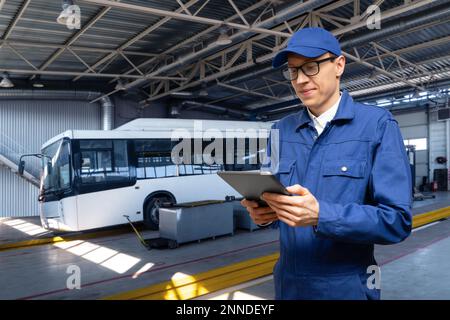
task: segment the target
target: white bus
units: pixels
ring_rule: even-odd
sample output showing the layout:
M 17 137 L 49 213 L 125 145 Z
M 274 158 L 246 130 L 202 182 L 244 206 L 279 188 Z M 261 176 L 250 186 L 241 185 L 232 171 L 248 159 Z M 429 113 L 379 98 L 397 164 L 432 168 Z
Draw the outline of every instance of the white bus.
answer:
M 249 137 L 245 139 L 245 163 L 235 160 L 239 153 L 235 151 L 241 144 L 234 139 L 234 163 L 230 164 L 224 159 L 224 164 L 207 164 L 203 161 L 199 163 L 198 159 L 203 159 L 202 154 L 196 154 L 192 148 L 194 160 L 189 164 L 175 164 L 171 156 L 172 147 L 180 142 L 173 140 L 173 130 L 183 129 L 189 132 L 198 131 L 195 127 L 200 121 L 202 133 L 212 128 L 224 132 L 228 130 L 244 130 L 253 129 L 259 132 L 269 132 L 272 123 L 256 122 L 171 119 L 136 119 L 112 131 L 73 130 L 67 131 L 51 139 L 42 146 L 43 164 L 39 197 L 41 222 L 46 229 L 66 231 L 78 231 L 100 228 L 127 223 L 123 215 L 128 215 L 132 222 L 143 221 L 149 229 L 157 230 L 159 226 L 158 206 L 163 202 L 179 203 L 208 200 L 224 200 L 226 196 L 241 196 L 217 176 L 216 172 L 220 170 L 257 170 L 260 166 L 260 161 L 248 161 L 256 156 L 249 146 L 254 144 Z M 258 153 L 265 153 L 265 145 L 260 138 L 258 142 Z M 203 140 L 201 146 L 211 143 Z M 193 144 L 198 140 L 192 139 L 188 142 Z

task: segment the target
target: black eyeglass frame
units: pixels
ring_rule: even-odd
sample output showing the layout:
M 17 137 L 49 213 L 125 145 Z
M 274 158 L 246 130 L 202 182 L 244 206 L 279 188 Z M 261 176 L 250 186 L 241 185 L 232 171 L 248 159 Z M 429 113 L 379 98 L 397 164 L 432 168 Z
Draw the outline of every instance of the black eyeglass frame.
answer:
M 309 76 L 313 76 L 317 75 L 320 71 L 320 64 L 327 61 L 332 61 L 339 57 L 335 56 L 331 56 L 333 57 L 330 57 L 315 61 L 310 61 L 306 62 L 300 66 L 296 67 L 288 67 L 283 70 L 283 74 L 286 79 L 290 81 L 292 81 L 297 80 L 299 72 L 299 68 L 303 73 L 304 75 Z M 303 68 L 306 64 L 310 64 L 311 63 L 316 63 L 317 65 L 317 72 L 313 74 L 307 74 L 303 69 Z M 297 75 L 294 79 L 290 77 L 291 74 L 290 69 L 296 69 Z M 286 76 L 288 75 L 289 77 Z

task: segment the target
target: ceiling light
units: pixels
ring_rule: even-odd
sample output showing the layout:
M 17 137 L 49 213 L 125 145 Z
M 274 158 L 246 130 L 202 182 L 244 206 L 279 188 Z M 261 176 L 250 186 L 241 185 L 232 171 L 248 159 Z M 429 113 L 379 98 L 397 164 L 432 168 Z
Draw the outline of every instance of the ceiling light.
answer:
M 228 35 L 227 33 L 228 29 L 224 26 L 219 29 L 220 34 L 217 40 L 216 39 L 216 44 L 219 45 L 228 45 L 232 43 L 232 41 Z
M 3 88 L 10 88 L 14 87 L 14 85 L 10 79 L 7 73 L 3 73 L 2 76 L 2 80 L 0 82 L 0 87 Z
M 38 75 L 33 82 L 32 85 L 35 88 L 43 88 L 44 86 L 44 85 L 41 80 L 40 75 Z
M 193 93 L 192 92 L 184 91 L 179 91 L 175 92 L 171 92 L 170 95 L 173 96 L 178 96 L 182 97 L 193 96 Z

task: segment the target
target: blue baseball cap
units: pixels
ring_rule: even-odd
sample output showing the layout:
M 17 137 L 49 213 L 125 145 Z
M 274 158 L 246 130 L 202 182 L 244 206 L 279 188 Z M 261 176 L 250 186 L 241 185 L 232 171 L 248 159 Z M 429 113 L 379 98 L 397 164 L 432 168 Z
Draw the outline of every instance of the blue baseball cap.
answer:
M 304 28 L 293 34 L 288 43 L 287 47 L 276 54 L 272 63 L 273 67 L 276 68 L 286 63 L 288 54 L 292 53 L 309 58 L 315 58 L 329 52 L 337 56 L 341 56 L 341 49 L 338 40 L 329 32 L 322 28 L 313 27 L 311 28 Z

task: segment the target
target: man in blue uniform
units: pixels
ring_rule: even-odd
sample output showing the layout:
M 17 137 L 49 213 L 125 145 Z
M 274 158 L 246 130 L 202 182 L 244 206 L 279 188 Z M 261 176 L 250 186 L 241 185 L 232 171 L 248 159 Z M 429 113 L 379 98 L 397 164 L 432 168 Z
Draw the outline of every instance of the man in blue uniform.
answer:
M 273 126 L 279 133 L 279 158 L 277 177 L 292 195 L 288 196 L 269 193 L 261 195 L 270 207 L 259 207 L 257 202 L 246 200 L 242 201 L 254 222 L 260 225 L 272 224 L 280 230 L 280 257 L 274 269 L 275 299 L 380 299 L 380 288 L 370 284 L 377 263 L 374 257 L 374 244 L 393 244 L 404 240 L 411 232 L 412 220 L 411 209 L 412 201 L 410 168 L 399 127 L 392 114 L 383 108 L 356 103 L 347 92 L 339 90 L 340 79 L 345 67 L 345 57 L 341 55 L 340 45 L 332 34 L 321 28 L 306 28 L 294 33 L 286 48 L 278 53 L 273 60 L 273 66 L 278 67 L 287 63 L 285 74 L 289 79 L 296 93 L 306 108 L 282 119 Z

